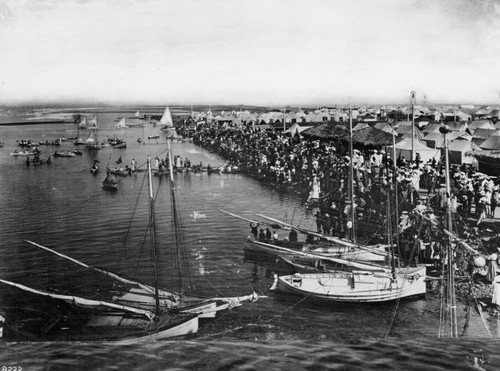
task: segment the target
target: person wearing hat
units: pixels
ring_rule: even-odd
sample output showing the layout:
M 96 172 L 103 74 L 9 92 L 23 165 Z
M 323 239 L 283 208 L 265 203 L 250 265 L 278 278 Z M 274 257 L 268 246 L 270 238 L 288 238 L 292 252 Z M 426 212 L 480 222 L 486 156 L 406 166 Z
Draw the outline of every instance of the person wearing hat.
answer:
M 272 234 L 269 228 L 266 228 L 265 233 L 265 240 L 269 242 L 269 240 L 270 242 L 272 238 Z

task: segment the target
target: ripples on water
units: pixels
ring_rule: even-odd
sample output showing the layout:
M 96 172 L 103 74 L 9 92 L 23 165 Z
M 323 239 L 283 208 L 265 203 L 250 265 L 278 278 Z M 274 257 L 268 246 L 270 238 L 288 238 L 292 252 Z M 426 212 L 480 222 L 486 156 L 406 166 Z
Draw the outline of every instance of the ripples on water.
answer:
M 213 175 L 191 174 L 176 174 L 177 193 L 194 293 L 202 295 L 244 295 L 254 291 L 270 297 L 234 310 L 203 326 L 195 337 L 185 340 L 119 347 L 109 343 L 3 343 L 0 352 L 0 365 L 17 365 L 25 369 L 183 369 L 336 369 L 425 370 L 471 369 L 475 357 L 481 367 L 491 370 L 500 368 L 498 340 L 487 339 L 481 319 L 473 312 L 466 340 L 437 340 L 439 320 L 439 291 L 430 287 L 426 299 L 400 302 L 396 316 L 394 304 L 368 306 L 336 305 L 325 308 L 299 302 L 296 298 L 278 299 L 268 292 L 274 273 L 281 269 L 274 261 L 262 261 L 244 251 L 244 239 L 249 233 L 248 223 L 220 213 L 221 209 L 251 218 L 260 213 L 309 227 L 314 225 L 311 210 L 305 210 L 301 199 L 293 191 L 263 184 L 239 174 Z M 46 140 L 75 135 L 75 126 L 71 124 L 43 125 L 23 127 L 0 127 L 0 140 L 6 144 L 0 151 L 0 276 L 41 289 L 51 288 L 86 295 L 97 295 L 113 288 L 97 273 L 86 271 L 69 262 L 27 245 L 22 239 L 30 239 L 88 263 L 149 282 L 148 249 L 142 246 L 148 215 L 147 202 L 137 196 L 145 186 L 142 173 L 119 180 L 119 191 L 115 194 L 104 193 L 101 189 L 104 171 L 93 177 L 88 171 L 94 159 L 99 159 L 102 170 L 108 161 L 112 165 L 121 156 L 125 165 L 134 158 L 143 165 L 146 155 L 165 157 L 166 141 L 137 144 L 137 138 L 155 134 L 158 128 L 132 128 L 113 133 L 114 119 L 120 114 L 99 114 L 100 138 L 114 135 L 126 137 L 128 145 L 126 151 L 107 147 L 93 154 L 87 152 L 75 158 L 53 158 L 51 166 L 27 167 L 24 158 L 8 156 L 16 147 L 16 139 Z M 160 186 L 156 204 L 162 287 L 173 287 L 177 284 L 169 248 L 171 242 L 169 194 L 166 179 L 155 178 L 155 185 Z M 223 160 L 189 143 L 174 142 L 173 153 L 191 159 L 192 163 L 219 165 Z M 37 300 L 15 289 L 1 287 L 0 304 L 7 305 L 12 295 L 27 297 L 30 305 Z M 486 318 L 494 337 L 498 337 L 497 318 Z M 41 146 L 43 160 L 57 148 Z M 459 307 L 459 327 L 464 325 L 464 306 Z M 74 148 L 69 142 L 57 150 Z

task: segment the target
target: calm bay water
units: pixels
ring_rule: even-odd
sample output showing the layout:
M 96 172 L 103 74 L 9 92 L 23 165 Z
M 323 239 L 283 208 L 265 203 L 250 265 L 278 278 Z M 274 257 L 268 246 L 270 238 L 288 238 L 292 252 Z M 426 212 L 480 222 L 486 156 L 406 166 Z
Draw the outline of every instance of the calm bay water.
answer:
M 246 295 L 253 291 L 268 297 L 231 311 L 219 318 L 202 326 L 197 336 L 187 339 L 122 347 L 107 343 L 1 343 L 0 366 L 19 366 L 25 369 L 183 369 L 367 369 L 473 369 L 474 358 L 480 367 L 493 370 L 500 367 L 498 317 L 485 317 L 486 324 L 494 339 L 490 338 L 479 315 L 472 309 L 465 337 L 456 340 L 438 339 L 440 295 L 437 287 L 430 286 L 427 298 L 375 306 L 343 305 L 321 307 L 301 302 L 295 298 L 278 298 L 268 291 L 278 267 L 273 261 L 262 261 L 244 252 L 244 240 L 250 231 L 248 223 L 221 213 L 220 208 L 250 218 L 260 213 L 309 227 L 314 225 L 312 211 L 303 208 L 303 200 L 293 191 L 262 184 L 241 174 L 215 175 L 189 173 L 175 175 L 187 257 L 194 292 L 200 295 L 221 296 Z M 18 139 L 49 140 L 77 135 L 75 124 L 48 124 L 28 126 L 0 126 L 0 140 L 6 144 L 0 151 L 0 277 L 42 289 L 72 290 L 74 294 L 89 295 L 102 288 L 105 279 L 97 273 L 82 270 L 71 263 L 28 245 L 22 240 L 29 239 L 88 263 L 148 282 L 151 275 L 147 264 L 148 252 L 142 246 L 148 214 L 147 199 L 137 197 L 145 185 L 142 173 L 119 179 L 119 190 L 114 195 L 101 190 L 106 162 L 113 167 L 120 156 L 125 166 L 133 159 L 144 165 L 147 155 L 165 157 L 167 145 L 163 134 L 158 141 L 145 138 L 161 132 L 156 127 L 130 128 L 114 132 L 113 127 L 119 113 L 99 113 L 99 139 L 114 135 L 127 138 L 127 149 L 106 148 L 71 158 L 53 158 L 50 165 L 26 166 L 24 157 L 10 156 Z M 155 186 L 159 187 L 156 205 L 162 286 L 172 288 L 177 283 L 168 246 L 171 241 L 169 192 L 166 179 L 155 178 Z M 190 159 L 192 163 L 216 166 L 224 163 L 222 159 L 188 142 L 171 142 L 173 154 Z M 0 313 L 13 295 L 27 296 L 20 290 L 0 287 Z M 70 141 L 59 147 L 40 146 L 44 160 L 56 150 L 74 149 Z M 460 330 L 466 323 L 466 307 L 461 303 L 458 309 Z M 99 160 L 102 171 L 93 177 L 88 170 L 95 159 Z M 138 143 L 137 138 L 144 138 L 145 145 Z M 78 135 L 84 137 L 88 134 L 83 129 Z

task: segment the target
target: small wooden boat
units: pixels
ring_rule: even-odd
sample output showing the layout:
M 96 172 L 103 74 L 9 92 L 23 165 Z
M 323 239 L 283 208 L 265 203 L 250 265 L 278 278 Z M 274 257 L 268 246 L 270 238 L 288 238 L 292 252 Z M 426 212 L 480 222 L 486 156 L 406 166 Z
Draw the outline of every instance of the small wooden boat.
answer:
M 104 190 L 113 192 L 118 190 L 117 182 L 113 179 L 106 177 L 106 178 L 103 182 L 102 189 Z
M 161 137 L 158 135 L 151 135 L 153 136 L 148 136 L 148 139 L 158 139 Z
M 422 295 L 426 294 L 426 266 L 418 266 L 418 267 L 396 268 L 393 273 L 359 271 L 347 272 L 340 271 L 329 273 L 294 274 L 280 277 L 276 276 L 272 289 L 281 292 L 306 297 L 312 300 L 330 302 L 346 302 L 355 303 L 384 302 L 409 297 Z
M 90 169 L 90 172 L 95 175 L 99 171 L 99 167 L 98 165 L 99 161 L 98 160 L 94 160 L 93 164 Z
M 117 176 L 127 176 L 131 174 L 131 169 L 127 167 L 124 169 L 110 169 L 108 172 L 109 174 Z
M 55 151 L 53 155 L 55 156 L 53 157 L 75 157 L 75 153 L 69 151 L 63 152 L 65 151 L 59 152 L 60 151 Z
M 74 151 L 73 149 L 73 153 L 76 155 L 82 155 L 83 153 L 83 152 L 77 149 L 75 149 Z
M 32 151 L 27 151 L 23 150 L 19 151 L 17 150 L 15 151 L 10 153 L 11 156 L 33 156 L 39 153 L 39 151 L 36 152 Z

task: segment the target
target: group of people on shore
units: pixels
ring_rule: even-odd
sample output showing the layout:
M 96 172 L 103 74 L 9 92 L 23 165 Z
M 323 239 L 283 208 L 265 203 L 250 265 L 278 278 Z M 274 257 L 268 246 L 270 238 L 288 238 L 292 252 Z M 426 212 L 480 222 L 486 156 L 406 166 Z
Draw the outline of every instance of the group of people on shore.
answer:
M 493 216 L 500 197 L 498 178 L 479 173 L 470 165 L 455 165 L 450 168 L 450 195 L 447 194 L 444 159 L 423 162 L 417 152 L 415 159 L 397 158 L 396 165 L 383 148 L 367 148 L 357 145 L 350 157 L 346 143 L 332 139 L 304 138 L 260 129 L 250 124 L 237 127 L 224 125 L 199 125 L 193 136 L 194 143 L 222 156 L 233 166 L 257 178 L 290 186 L 309 195 L 309 202 L 318 208 L 316 219 L 318 232 L 349 239 L 355 233 L 370 243 L 384 242 L 384 230 L 379 230 L 387 218 L 387 200 L 391 198 L 393 210 L 397 204 L 402 212 L 398 222 L 397 237 L 402 250 L 400 255 L 409 265 L 417 261 L 436 261 L 442 256 L 440 239 L 441 233 L 430 223 L 422 224 L 421 213 L 433 218 L 440 218 L 446 210 L 449 201 L 454 220 L 474 218 L 474 225 L 480 224 L 485 217 Z M 473 234 L 475 230 L 460 230 L 466 234 Z M 356 222 L 356 231 L 354 231 L 353 214 Z M 348 186 L 352 178 L 352 187 Z M 351 162 L 353 170 L 350 174 Z

